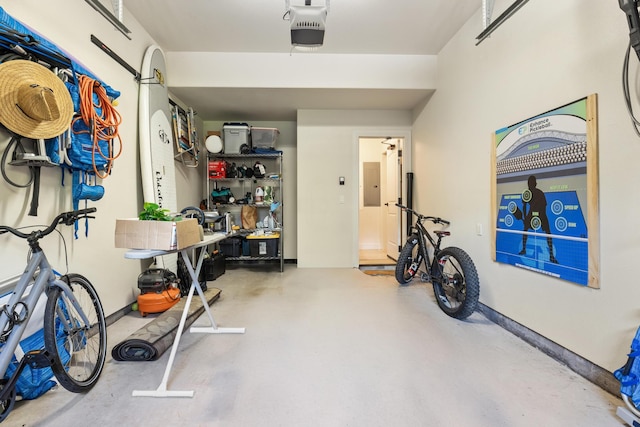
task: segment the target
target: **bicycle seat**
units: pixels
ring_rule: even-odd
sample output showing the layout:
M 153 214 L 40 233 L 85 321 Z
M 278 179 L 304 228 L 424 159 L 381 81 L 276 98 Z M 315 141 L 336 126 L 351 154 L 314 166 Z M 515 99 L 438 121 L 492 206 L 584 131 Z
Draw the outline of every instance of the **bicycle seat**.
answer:
M 439 230 L 434 231 L 434 232 L 438 237 L 449 236 L 450 234 L 450 232 L 449 231 Z

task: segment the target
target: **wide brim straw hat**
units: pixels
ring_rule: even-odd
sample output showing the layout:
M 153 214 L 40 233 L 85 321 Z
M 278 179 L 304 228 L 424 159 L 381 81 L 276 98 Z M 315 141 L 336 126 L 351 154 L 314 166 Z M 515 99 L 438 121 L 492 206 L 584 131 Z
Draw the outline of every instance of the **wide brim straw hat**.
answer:
M 49 69 L 37 63 L 26 60 L 12 60 L 0 64 L 0 123 L 13 132 L 24 137 L 35 139 L 46 139 L 55 137 L 61 134 L 70 127 L 74 112 L 73 103 L 69 92 L 62 80 Z

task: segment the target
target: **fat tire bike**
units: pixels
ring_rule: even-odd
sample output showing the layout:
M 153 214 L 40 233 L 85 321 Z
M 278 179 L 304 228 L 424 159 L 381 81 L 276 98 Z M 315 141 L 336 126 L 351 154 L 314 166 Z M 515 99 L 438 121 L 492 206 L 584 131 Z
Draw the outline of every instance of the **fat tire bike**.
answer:
M 6 304 L 0 307 L 0 406 L 0 423 L 5 419 L 13 408 L 16 398 L 16 383 L 25 366 L 33 368 L 51 368 L 57 380 L 65 389 L 75 393 L 88 392 L 97 382 L 105 364 L 107 341 L 107 328 L 102 305 L 95 289 L 88 279 L 78 274 L 66 274 L 61 276 L 54 272 L 38 241 L 53 232 L 59 224 L 72 225 L 80 218 L 94 218 L 88 215 L 95 212 L 95 207 L 58 214 L 47 228 L 26 233 L 8 226 L 0 226 L 0 234 L 9 233 L 27 240 L 30 250 L 27 264 Z M 28 351 L 20 361 L 12 359 L 38 301 L 43 293 L 47 299 L 44 311 L 43 329 L 44 337 L 44 349 Z M 11 363 L 17 364 L 17 368 L 11 376 L 7 378 L 7 369 Z
M 443 237 L 451 235 L 449 231 L 441 230 L 432 231 L 437 237 L 433 237 L 424 225 L 424 221 L 430 221 L 436 224 L 449 225 L 450 222 L 439 217 L 425 216 L 405 206 L 395 203 L 399 208 L 414 215 L 417 219 L 415 225 L 411 226 L 410 234 L 399 255 L 395 271 L 395 277 L 400 285 L 408 285 L 418 273 L 421 280 L 432 283 L 436 301 L 441 310 L 451 317 L 462 320 L 467 318 L 476 310 L 479 297 L 479 280 L 477 271 L 472 259 L 465 251 L 457 247 L 440 248 Z

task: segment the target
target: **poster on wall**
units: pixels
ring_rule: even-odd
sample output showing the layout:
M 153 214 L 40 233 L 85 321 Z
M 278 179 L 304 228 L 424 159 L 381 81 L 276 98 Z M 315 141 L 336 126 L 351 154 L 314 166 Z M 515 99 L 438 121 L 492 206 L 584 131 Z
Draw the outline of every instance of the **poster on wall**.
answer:
M 493 146 L 493 205 L 495 222 L 495 261 L 540 273 L 583 286 L 599 288 L 599 253 L 596 96 L 591 95 L 571 103 L 496 131 Z

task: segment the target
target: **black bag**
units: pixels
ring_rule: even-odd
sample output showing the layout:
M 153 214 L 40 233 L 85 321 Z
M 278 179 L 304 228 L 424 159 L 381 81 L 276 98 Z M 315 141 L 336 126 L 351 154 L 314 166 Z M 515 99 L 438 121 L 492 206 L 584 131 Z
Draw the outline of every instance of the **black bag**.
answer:
M 183 260 L 182 256 L 178 256 L 177 267 L 179 281 L 179 285 L 181 296 L 187 296 L 189 292 L 192 280 L 184 260 Z M 206 280 L 202 280 L 200 276 L 199 281 L 202 291 L 207 291 L 207 285 Z M 196 292 L 194 289 L 194 293 Z

